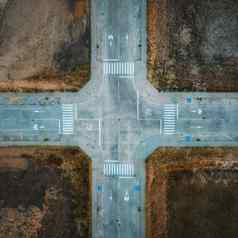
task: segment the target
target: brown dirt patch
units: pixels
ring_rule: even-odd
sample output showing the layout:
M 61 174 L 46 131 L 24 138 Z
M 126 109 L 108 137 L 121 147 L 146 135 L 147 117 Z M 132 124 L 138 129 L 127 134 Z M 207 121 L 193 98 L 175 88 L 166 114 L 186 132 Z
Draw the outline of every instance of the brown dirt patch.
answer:
M 17 238 L 32 238 L 55 237 L 59 238 L 84 237 L 90 237 L 91 231 L 90 227 L 91 211 L 91 167 L 89 159 L 81 150 L 72 148 L 48 147 L 5 147 L 0 149 L 0 167 L 0 237 Z
M 237 48 L 238 26 L 237 16 L 238 4 L 236 0 L 216 0 L 208 1 L 184 0 L 180 1 L 170 0 L 164 0 L 160 1 L 152 0 L 148 0 L 148 77 L 151 83 L 160 91 L 199 91 L 222 92 L 238 92 L 238 46 Z
M 89 15 L 89 2 L 84 0 L 75 0 L 75 3 L 74 16 L 78 17 L 82 17 L 86 15 Z
M 11 159 L 2 158 L 1 160 L 0 158 L 0 169 L 7 169 L 7 170 L 11 169 L 22 170 L 26 170 L 28 166 L 28 164 L 27 160 L 21 158 L 17 158 Z
M 236 201 L 238 198 L 237 188 L 238 188 L 238 151 L 236 148 L 184 148 L 182 149 L 162 148 L 157 150 L 152 154 L 147 162 L 147 238 L 200 237 L 217 237 L 221 238 L 228 237 L 236 237 L 238 230 L 235 224 L 238 219 L 238 209 Z
M 5 4 L 5 0 L 0 7 L 0 32 L 1 36 L 0 49 L 0 92 L 32 92 L 55 91 L 77 91 L 81 89 L 90 78 L 90 9 L 88 0 L 55 0 L 49 1 L 45 0 L 34 3 L 30 0 L 12 0 Z
M 20 79 L 8 81 L 9 80 L 0 81 L 0 92 L 43 92 L 66 91 L 77 91 L 81 89 L 89 80 L 90 76 L 90 65 L 85 65 L 80 67 L 77 71 L 65 75 L 61 74 L 52 74 L 40 75 L 30 78 L 24 79 Z

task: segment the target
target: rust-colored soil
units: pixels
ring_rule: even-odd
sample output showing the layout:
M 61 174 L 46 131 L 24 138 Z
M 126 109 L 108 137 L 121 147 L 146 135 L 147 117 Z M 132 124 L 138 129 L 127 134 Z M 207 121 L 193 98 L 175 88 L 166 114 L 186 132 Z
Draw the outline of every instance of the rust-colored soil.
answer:
M 147 224 L 147 238 L 167 238 L 208 237 L 228 237 L 236 237 L 237 232 L 236 226 L 232 226 L 233 222 L 238 220 L 238 209 L 234 201 L 238 196 L 236 192 L 238 185 L 238 148 L 184 148 L 182 149 L 162 148 L 155 151 L 150 157 L 147 162 Z
M 78 17 L 82 17 L 89 14 L 89 2 L 84 0 L 75 0 L 74 16 Z
M 148 11 L 147 18 L 147 31 L 148 37 L 147 48 L 148 60 L 147 64 L 148 68 L 148 80 L 157 88 L 159 88 L 159 82 L 158 78 L 159 74 L 161 74 L 164 69 L 160 69 L 158 65 L 162 65 L 169 60 L 168 50 L 169 48 L 169 32 L 168 25 L 169 17 L 167 13 L 168 2 L 165 0 L 160 1 L 156 0 L 148 0 L 147 4 L 148 4 L 147 13 Z
M 69 74 L 49 74 L 36 76 L 32 78 L 25 79 L 9 80 L 0 81 L 0 92 L 42 92 L 65 91 L 77 91 L 83 87 L 89 80 L 90 76 L 90 65 L 83 65 L 76 71 Z
M 0 238 L 45 238 L 52 237 L 63 238 L 90 237 L 91 217 L 91 167 L 89 159 L 80 149 L 53 147 L 5 147 L 0 149 Z

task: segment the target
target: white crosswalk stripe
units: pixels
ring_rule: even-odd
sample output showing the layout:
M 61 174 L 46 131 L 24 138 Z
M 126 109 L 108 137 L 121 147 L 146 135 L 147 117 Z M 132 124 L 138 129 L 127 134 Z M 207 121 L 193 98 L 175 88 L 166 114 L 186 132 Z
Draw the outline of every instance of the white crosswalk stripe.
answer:
M 134 64 L 133 62 L 104 62 L 103 65 L 103 71 L 104 75 L 108 75 L 123 76 L 134 76 L 135 73 Z
M 62 107 L 62 111 L 63 117 L 62 122 L 63 120 L 63 127 L 62 125 L 63 134 L 65 135 L 69 135 L 74 133 L 74 109 L 73 104 L 63 104 Z
M 105 176 L 110 176 L 127 177 L 133 177 L 135 176 L 135 172 L 134 165 L 132 162 L 114 162 L 107 161 L 109 162 L 105 162 L 104 165 L 103 171 Z
M 166 135 L 172 135 L 176 134 L 176 127 L 177 109 L 177 104 L 165 104 L 163 110 L 163 133 Z

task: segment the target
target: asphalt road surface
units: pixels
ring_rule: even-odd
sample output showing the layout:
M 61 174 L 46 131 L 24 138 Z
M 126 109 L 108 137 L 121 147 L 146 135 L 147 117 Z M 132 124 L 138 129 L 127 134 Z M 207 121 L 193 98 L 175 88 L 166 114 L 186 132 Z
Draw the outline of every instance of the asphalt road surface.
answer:
M 93 238 L 145 238 L 145 209 L 144 204 L 145 178 L 144 161 L 158 146 L 238 146 L 238 95 L 222 93 L 158 93 L 149 83 L 146 79 L 146 5 L 145 0 L 92 0 L 91 8 L 92 36 L 91 66 L 92 70 L 90 82 L 78 93 L 17 94 L 0 94 L 0 145 L 73 145 L 79 146 L 90 155 L 93 161 Z

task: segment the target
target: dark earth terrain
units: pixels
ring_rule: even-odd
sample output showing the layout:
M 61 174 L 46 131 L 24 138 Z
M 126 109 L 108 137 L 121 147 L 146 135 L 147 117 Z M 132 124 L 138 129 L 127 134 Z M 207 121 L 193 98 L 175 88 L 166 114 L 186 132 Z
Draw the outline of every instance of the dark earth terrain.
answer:
M 44 238 L 69 238 L 90 237 L 91 197 L 91 171 L 90 160 L 83 152 L 78 149 L 68 148 L 44 147 L 40 148 L 26 147 L 8 147 L 0 148 L 0 238 L 35 238 L 39 237 Z
M 148 52 L 149 56 L 148 61 L 149 79 L 156 88 L 160 91 L 198 91 L 221 92 L 238 92 L 238 14 L 238 2 L 235 0 L 204 0 L 200 1 L 194 0 L 164 0 L 160 1 L 154 0 L 149 0 L 148 25 L 148 31 L 149 35 L 148 42 Z
M 183 171 L 174 174 L 169 178 L 168 185 L 168 209 L 169 213 L 168 218 L 168 237 L 187 238 L 191 237 L 196 238 L 202 237 L 207 238 L 214 237 L 219 238 L 228 237 L 233 238 L 237 237 L 238 229 L 237 225 L 238 219 L 238 208 L 237 204 L 238 196 L 238 171 L 232 169 L 223 171 L 215 168 L 211 170 Z
M 146 205 L 147 209 L 147 238 L 173 238 L 177 237 L 182 238 L 193 237 L 197 238 L 204 237 L 214 237 L 219 238 L 232 237 L 236 237 L 238 232 L 237 228 L 238 212 L 237 202 L 238 196 L 237 190 L 238 186 L 238 148 L 185 148 L 181 149 L 171 148 L 159 148 L 147 159 L 147 201 Z

